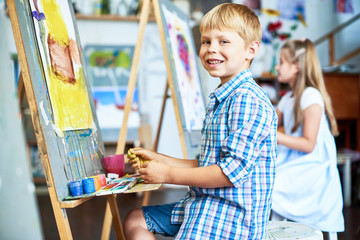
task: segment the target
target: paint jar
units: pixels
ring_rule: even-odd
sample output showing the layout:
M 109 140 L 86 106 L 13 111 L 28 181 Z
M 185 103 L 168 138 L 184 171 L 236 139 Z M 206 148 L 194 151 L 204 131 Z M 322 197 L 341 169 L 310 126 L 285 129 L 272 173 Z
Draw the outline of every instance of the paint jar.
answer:
M 70 185 L 70 191 L 72 196 L 78 196 L 83 194 L 83 189 L 82 182 L 83 181 L 80 180 L 76 181 L 70 182 L 69 187 Z
M 103 187 L 107 185 L 106 178 L 105 174 L 101 174 L 99 175 L 100 183 L 101 187 Z
M 124 174 L 124 154 L 116 154 L 118 155 L 113 155 L 105 157 L 102 160 L 102 164 L 107 174 L 108 173 L 114 173 L 119 175 L 119 177 L 122 177 Z
M 92 176 L 90 177 L 94 179 L 95 192 L 96 191 L 101 188 L 101 185 L 99 175 L 94 175 L 96 176 Z
M 95 189 L 94 178 L 87 178 L 82 180 L 83 184 L 83 189 L 85 194 L 87 194 L 95 192 Z

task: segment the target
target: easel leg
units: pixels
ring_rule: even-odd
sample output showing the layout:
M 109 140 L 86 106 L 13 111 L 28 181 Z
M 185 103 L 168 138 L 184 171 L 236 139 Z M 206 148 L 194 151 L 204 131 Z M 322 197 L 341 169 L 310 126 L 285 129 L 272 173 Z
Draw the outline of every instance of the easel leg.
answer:
M 112 221 L 114 222 L 114 226 L 117 237 L 117 239 L 121 240 L 125 240 L 125 236 L 124 236 L 122 224 L 116 200 L 116 195 L 109 195 L 108 194 L 105 214 L 104 221 L 101 238 L 102 240 L 109 239 L 111 230 Z M 110 217 L 112 214 L 112 218 Z
M 145 191 L 142 202 L 142 206 L 148 206 L 150 198 L 150 193 L 148 190 L 146 193 Z
M 25 89 L 24 85 L 23 78 L 22 74 L 20 73 L 18 81 L 17 93 L 19 98 L 19 102 L 20 108 L 20 110 L 22 106 L 25 93 Z
M 112 223 L 111 212 L 109 202 L 107 202 L 106 205 L 105 215 L 103 225 L 102 231 L 101 240 L 108 240 L 110 236 L 111 229 Z
M 113 215 L 113 220 L 116 234 L 119 240 L 120 239 L 125 240 L 124 234 L 123 232 L 122 223 L 120 217 L 119 211 L 116 200 L 116 195 L 108 195 L 108 202 L 110 206 L 112 217 Z
M 68 219 L 67 215 L 66 210 L 65 208 L 61 208 L 60 204 L 58 201 L 54 187 L 49 187 L 49 193 L 52 206 L 58 230 L 60 237 L 60 239 L 68 240 L 72 240 L 73 239 Z

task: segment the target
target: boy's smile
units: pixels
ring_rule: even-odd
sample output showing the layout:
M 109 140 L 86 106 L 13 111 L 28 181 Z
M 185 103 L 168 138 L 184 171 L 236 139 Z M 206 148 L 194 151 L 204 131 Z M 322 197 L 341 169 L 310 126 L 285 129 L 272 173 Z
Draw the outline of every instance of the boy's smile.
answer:
M 220 77 L 222 85 L 242 71 L 250 67 L 250 59 L 248 55 L 249 47 L 245 48 L 245 44 L 244 41 L 236 31 L 230 30 L 222 31 L 215 29 L 203 32 L 201 36 L 201 46 L 199 54 L 201 60 L 204 67 L 209 73 L 212 77 Z
M 207 61 L 210 67 L 216 67 L 216 65 L 217 65 L 224 62 L 224 61 L 214 59 L 210 59 Z

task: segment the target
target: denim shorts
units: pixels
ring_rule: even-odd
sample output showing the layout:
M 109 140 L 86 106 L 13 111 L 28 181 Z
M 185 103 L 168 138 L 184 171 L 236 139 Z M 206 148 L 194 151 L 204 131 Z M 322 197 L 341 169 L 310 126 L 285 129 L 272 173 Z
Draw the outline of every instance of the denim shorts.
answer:
M 176 203 L 171 203 L 169 204 L 160 205 L 152 206 L 143 206 L 142 208 L 145 220 L 149 231 L 155 234 L 159 234 L 165 236 L 172 236 L 172 237 L 176 235 L 180 228 L 181 224 L 171 224 L 171 214 L 174 207 Z

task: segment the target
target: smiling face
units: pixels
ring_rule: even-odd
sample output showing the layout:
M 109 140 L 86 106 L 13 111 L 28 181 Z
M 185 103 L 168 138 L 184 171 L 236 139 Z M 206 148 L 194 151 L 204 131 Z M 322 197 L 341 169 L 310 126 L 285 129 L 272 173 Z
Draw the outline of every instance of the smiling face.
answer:
M 255 56 L 256 52 L 252 54 L 252 44 L 247 48 L 244 41 L 236 31 L 230 30 L 221 31 L 216 29 L 212 29 L 206 31 L 201 34 L 201 44 L 199 56 L 204 67 L 212 77 L 220 77 L 222 85 L 242 71 L 249 68 L 251 59 Z

